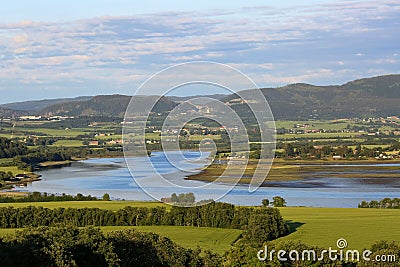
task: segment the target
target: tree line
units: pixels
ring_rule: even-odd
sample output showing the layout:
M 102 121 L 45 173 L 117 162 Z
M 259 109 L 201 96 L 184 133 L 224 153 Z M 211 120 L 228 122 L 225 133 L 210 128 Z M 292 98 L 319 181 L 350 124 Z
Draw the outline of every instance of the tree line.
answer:
M 389 198 L 385 198 L 379 201 L 375 200 L 371 200 L 370 202 L 366 201 L 361 201 L 363 202 L 359 203 L 358 208 L 374 208 L 393 209 L 400 209 L 400 198 L 392 198 L 394 199 Z
M 8 180 L 14 177 L 14 175 L 11 171 L 3 172 L 5 171 L 0 171 L 0 180 L 4 180 L 2 181 Z
M 52 209 L 32 206 L 16 208 L 12 207 L 0 207 L 0 228 L 20 228 L 46 226 L 70 225 L 78 227 L 91 226 L 134 226 L 157 225 L 186 226 L 243 229 L 245 235 L 249 241 L 259 242 L 258 241 L 272 240 L 287 234 L 288 229 L 279 211 L 274 208 L 246 207 L 236 207 L 230 204 L 214 202 L 206 205 L 187 208 L 181 207 L 173 207 L 168 212 L 165 207 L 155 207 L 151 208 L 143 207 L 134 207 L 128 206 L 122 209 L 115 211 L 105 210 L 97 208 L 58 208 Z
M 13 159 L 13 165 L 18 166 L 18 168 L 23 170 L 30 171 L 34 170 L 38 165 L 40 163 L 50 161 L 64 161 L 71 160 L 74 158 L 99 157 L 112 157 L 119 156 L 123 154 L 122 148 L 116 148 L 112 147 L 97 149 L 84 148 L 74 147 L 37 147 L 37 148 L 30 150 L 26 153 L 21 155 L 15 156 Z
M 75 196 L 67 195 L 65 194 L 59 195 L 44 193 L 37 192 L 33 192 L 28 194 L 28 195 L 24 197 L 20 197 L 16 198 L 17 197 L 1 196 L 0 194 L 0 203 L 32 202 L 45 202 L 68 201 L 95 201 L 99 200 L 97 197 L 89 195 L 85 196 L 83 194 L 79 193 Z M 103 200 L 109 200 L 109 195 L 104 193 Z
M 198 249 L 186 249 L 176 244 L 169 239 L 152 233 L 144 233 L 133 230 L 117 231 L 105 234 L 96 228 L 88 227 L 81 229 L 74 227 L 64 227 L 54 228 L 43 227 L 35 229 L 27 229 L 19 232 L 14 236 L 0 239 L 0 266 L 27 266 L 31 267 L 42 266 L 94 266 L 98 267 L 107 266 L 208 266 L 222 266 L 222 257 L 210 251 L 202 251 Z
M 19 208 L 5 207 L 0 207 L 0 228 L 21 228 L 40 227 L 35 230 L 28 230 L 16 238 L 6 241 L 0 241 L 0 252 L 15 256 L 18 252 L 26 256 L 16 259 L 12 257 L 6 257 L 10 262 L 4 266 L 14 266 L 13 261 L 22 261 L 26 264 L 31 263 L 35 266 L 41 266 L 45 259 L 47 263 L 57 261 L 55 265 L 63 263 L 68 266 L 99 266 L 222 266 L 222 257 L 210 252 L 204 252 L 200 255 L 201 250 L 190 250 L 181 248 L 167 239 L 163 239 L 153 234 L 140 234 L 136 232 L 118 232 L 111 234 L 112 238 L 108 240 L 99 233 L 92 229 L 77 230 L 76 227 L 97 226 L 133 226 L 156 225 L 186 226 L 243 229 L 241 240 L 242 243 L 255 247 L 262 245 L 264 241 L 273 240 L 288 234 L 288 229 L 278 209 L 263 207 L 236 207 L 232 204 L 212 202 L 206 205 L 186 208 L 173 206 L 169 212 L 163 207 L 126 207 L 116 211 L 104 210 L 96 208 L 58 208 L 52 209 L 31 206 Z M 100 237 L 101 245 L 93 243 L 95 238 Z M 33 258 L 33 262 L 24 260 L 25 257 Z M 46 227 L 57 227 L 57 231 L 52 230 Z M 60 243 L 52 244 L 57 239 Z M 62 233 L 62 237 L 58 237 L 58 233 Z M 0 256 L 0 261 L 6 258 Z M 132 239 L 139 243 L 132 243 Z M 77 245 L 81 250 L 75 249 Z
M 25 145 L 19 142 L 14 142 L 6 138 L 0 137 L 0 158 L 12 158 L 19 155 L 23 155 L 27 153 L 28 149 Z
M 309 158 L 317 158 L 319 159 L 329 157 L 335 155 L 340 156 L 347 159 L 354 158 L 356 159 L 366 157 L 374 157 L 378 156 L 383 153 L 396 150 L 400 145 L 395 139 L 389 141 L 390 147 L 385 148 L 379 147 L 369 148 L 365 146 L 359 142 L 351 142 L 347 143 L 338 141 L 332 142 L 328 145 L 317 142 L 309 141 L 302 141 L 297 143 L 283 142 L 277 142 L 277 149 L 282 149 L 282 152 L 276 152 L 276 156 L 280 158 L 294 158 L 298 157 L 306 159 Z M 356 147 L 354 148 L 350 147 L 353 143 Z M 372 144 L 369 141 L 368 144 Z
M 23 267 L 50 266 L 94 266 L 98 267 L 107 266 L 187 266 L 205 267 L 224 266 L 228 267 L 247 266 L 327 266 L 361 267 L 368 266 L 398 266 L 397 262 L 384 262 L 371 265 L 371 261 L 366 261 L 361 258 L 361 262 L 332 261 L 326 254 L 322 261 L 311 259 L 301 260 L 291 259 L 286 256 L 287 261 L 280 261 L 275 254 L 271 260 L 260 261 L 257 257 L 257 252 L 265 247 L 252 247 L 240 242 L 236 243 L 233 248 L 222 256 L 207 250 L 183 248 L 167 238 L 151 233 L 146 233 L 131 229 L 120 231 L 115 231 L 105 234 L 100 229 L 92 227 L 79 228 L 68 226 L 55 228 L 45 227 L 23 229 L 15 235 L 11 235 L 0 238 L 0 266 L 19 266 Z M 266 242 L 269 251 L 295 251 L 315 250 L 318 256 L 322 254 L 322 249 L 317 247 L 304 244 L 299 241 Z M 369 248 L 372 253 L 369 258 L 374 259 L 376 255 L 395 255 L 397 260 L 400 253 L 400 244 L 396 242 L 378 241 Z
M 345 257 L 341 260 L 339 258 L 339 253 L 333 253 L 337 256 L 337 260 L 333 260 L 328 257 L 328 252 L 321 260 L 319 259 L 326 248 L 322 248 L 302 243 L 301 241 L 295 240 L 286 240 L 282 241 L 265 242 L 263 246 L 255 247 L 251 247 L 246 244 L 239 242 L 230 250 L 224 255 L 223 262 L 223 266 L 254 266 L 261 267 L 265 266 L 272 267 L 284 267 L 329 266 L 354 267 L 362 267 L 377 266 L 394 267 L 399 266 L 398 261 L 400 254 L 400 243 L 397 241 L 376 241 L 369 249 L 372 253 L 368 257 L 370 261 L 366 260 L 360 255 L 360 261 L 352 260 L 351 255 L 348 262 Z M 309 258 L 306 255 L 305 260 L 287 257 L 290 251 L 300 252 L 314 250 L 316 254 L 315 260 L 313 257 Z M 394 255 L 396 261 L 392 262 L 374 262 L 374 260 L 377 255 Z M 265 244 L 268 249 L 267 255 L 261 254 L 262 258 L 266 256 L 266 260 L 259 260 L 257 256 L 260 249 L 265 249 Z M 279 260 L 277 256 L 279 251 L 283 251 L 288 252 L 283 256 L 286 260 L 285 261 Z M 270 256 L 272 251 L 276 252 L 273 255 L 271 261 Z

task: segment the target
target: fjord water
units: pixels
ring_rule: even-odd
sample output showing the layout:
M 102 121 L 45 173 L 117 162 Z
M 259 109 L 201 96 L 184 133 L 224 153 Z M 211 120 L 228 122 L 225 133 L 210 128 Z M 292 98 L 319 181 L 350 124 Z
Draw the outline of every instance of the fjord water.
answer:
M 211 189 L 202 188 L 203 182 L 188 180 L 184 180 L 185 176 L 199 172 L 200 168 L 204 167 L 204 162 L 198 160 L 201 152 L 191 151 L 185 151 L 181 154 L 176 151 L 169 151 L 168 156 L 179 160 L 174 161 L 179 162 L 178 166 L 172 165 L 166 158 L 164 152 L 153 152 L 151 162 L 159 173 L 166 174 L 181 185 L 191 187 L 189 192 L 193 192 L 198 200 L 212 198 L 239 205 L 260 205 L 262 199 L 267 198 L 271 200 L 273 196 L 281 196 L 285 198 L 290 206 L 341 207 L 355 207 L 363 200 L 381 199 L 387 197 L 399 197 L 400 177 L 395 179 L 391 178 L 386 181 L 377 183 L 370 179 L 338 178 L 333 177 L 327 178 L 310 177 L 303 180 L 277 183 L 273 183 L 270 187 L 261 187 L 255 192 L 249 193 L 247 185 L 239 185 L 235 187 L 225 196 L 219 199 L 231 186 L 222 184 L 214 184 Z M 100 158 L 86 160 L 72 163 L 67 167 L 49 169 L 38 172 L 42 176 L 42 180 L 28 185 L 27 190 L 60 194 L 64 193 L 74 195 L 78 193 L 87 194 L 101 197 L 105 193 L 109 193 L 113 199 L 140 200 L 153 200 L 135 182 L 128 169 L 124 158 Z M 139 157 L 134 159 L 135 163 L 135 175 L 139 174 L 135 179 L 147 179 L 150 172 L 141 166 L 145 159 Z M 164 192 L 165 189 L 155 182 L 151 186 L 152 192 Z M 175 193 L 189 193 L 187 189 L 182 188 Z M 362 165 L 359 170 L 362 172 Z

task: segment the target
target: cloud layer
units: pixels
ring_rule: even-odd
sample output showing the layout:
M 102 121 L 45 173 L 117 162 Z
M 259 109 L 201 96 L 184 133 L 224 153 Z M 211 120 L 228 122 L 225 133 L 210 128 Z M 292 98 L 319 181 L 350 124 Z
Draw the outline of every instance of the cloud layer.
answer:
M 388 0 L 384 1 L 338 1 L 333 4 L 294 7 L 281 9 L 264 6 L 243 8 L 235 10 L 211 10 L 207 13 L 183 12 L 150 14 L 131 17 L 99 17 L 61 23 L 25 21 L 12 24 L 0 24 L 0 102 L 39 98 L 49 98 L 67 96 L 121 93 L 131 94 L 149 76 L 165 67 L 178 63 L 195 60 L 206 60 L 229 64 L 247 74 L 261 86 L 277 86 L 295 82 L 305 82 L 319 84 L 336 84 L 357 78 L 383 74 L 400 72 L 400 5 L 397 1 Z

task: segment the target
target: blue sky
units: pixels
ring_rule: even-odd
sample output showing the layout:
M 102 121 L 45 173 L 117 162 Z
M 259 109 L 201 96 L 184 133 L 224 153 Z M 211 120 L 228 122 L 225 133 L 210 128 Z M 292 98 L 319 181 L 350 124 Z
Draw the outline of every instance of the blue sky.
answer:
M 0 12 L 0 103 L 35 99 L 118 93 L 130 94 L 152 74 L 174 64 L 196 60 L 214 61 L 231 65 L 248 75 L 261 87 L 274 87 L 296 82 L 305 82 L 319 85 L 340 84 L 354 79 L 392 73 L 400 73 L 400 3 L 394 0 L 372 1 L 215 1 L 160 1 L 150 0 L 138 2 L 132 1 L 49 1 L 38 0 L 34 1 L 8 1 L 2 4 Z

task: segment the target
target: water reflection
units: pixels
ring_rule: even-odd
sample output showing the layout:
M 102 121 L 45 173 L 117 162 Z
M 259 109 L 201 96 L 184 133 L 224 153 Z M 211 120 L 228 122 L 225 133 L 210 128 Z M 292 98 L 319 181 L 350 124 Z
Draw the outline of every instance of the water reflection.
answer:
M 346 207 L 356 207 L 358 203 L 364 200 L 381 199 L 387 197 L 399 197 L 400 178 L 339 178 L 334 176 L 328 177 L 331 173 L 324 173 L 322 179 L 317 172 L 302 180 L 296 181 L 268 182 L 267 187 L 263 187 L 252 193 L 248 193 L 248 185 L 238 185 L 227 195 L 219 200 L 240 205 L 260 205 L 262 199 L 267 198 L 271 199 L 277 195 L 284 197 L 290 205 L 299 206 Z M 52 169 L 41 171 L 43 180 L 28 185 L 27 190 L 54 193 L 59 194 L 63 193 L 72 194 L 80 193 L 98 196 L 108 193 L 115 199 L 153 200 L 140 189 L 132 178 L 127 168 L 123 158 L 104 158 L 100 159 L 91 159 L 73 163 L 68 167 L 64 167 L 60 169 Z M 162 173 L 167 174 L 173 179 L 190 186 L 200 186 L 202 182 L 182 179 L 189 174 L 178 170 L 166 161 L 162 152 L 156 152 L 151 160 L 157 170 Z M 196 194 L 197 200 L 207 198 L 211 195 L 219 196 L 221 192 L 226 191 L 226 184 L 217 184 L 206 191 L 201 188 L 194 188 L 190 191 Z M 203 166 L 200 162 L 193 163 L 193 159 L 198 159 L 200 152 L 187 151 L 183 154 L 189 161 L 182 160 L 180 164 L 184 167 L 190 166 L 192 171 Z M 136 179 L 146 179 L 147 170 L 140 168 L 141 158 L 136 158 L 137 169 L 140 174 Z M 162 193 L 166 190 L 154 183 L 152 190 Z M 387 166 L 399 166 L 399 164 L 390 164 Z M 187 190 L 181 189 L 185 194 Z M 166 153 L 177 153 L 172 151 Z M 368 167 L 375 165 L 364 165 Z M 360 173 L 364 172 L 361 168 Z

